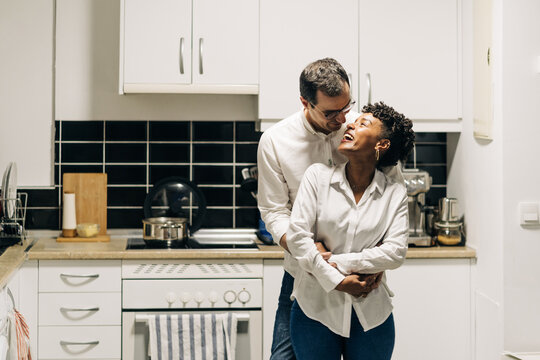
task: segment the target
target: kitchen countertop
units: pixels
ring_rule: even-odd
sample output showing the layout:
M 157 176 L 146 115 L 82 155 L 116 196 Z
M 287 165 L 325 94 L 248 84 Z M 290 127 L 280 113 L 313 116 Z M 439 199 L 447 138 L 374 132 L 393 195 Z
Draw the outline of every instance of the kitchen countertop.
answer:
M 0 288 L 2 288 L 10 279 L 12 275 L 24 262 L 27 258 L 27 254 L 24 250 L 28 247 L 29 241 L 25 241 L 22 246 L 20 245 L 14 245 L 9 247 L 5 251 L 0 257 Z
M 252 249 L 184 249 L 126 250 L 127 236 L 113 236 L 110 242 L 80 242 L 74 243 L 56 242 L 56 237 L 46 237 L 40 237 L 28 253 L 23 252 L 32 239 L 27 240 L 23 246 L 15 245 L 8 248 L 0 258 L 0 287 L 4 286 L 9 280 L 12 274 L 27 260 L 68 260 L 115 259 L 248 259 L 283 259 L 283 249 L 276 245 L 271 246 L 260 244 L 258 250 Z M 476 258 L 476 251 L 469 247 L 438 247 L 420 248 L 410 247 L 407 253 L 407 259 L 465 258 Z

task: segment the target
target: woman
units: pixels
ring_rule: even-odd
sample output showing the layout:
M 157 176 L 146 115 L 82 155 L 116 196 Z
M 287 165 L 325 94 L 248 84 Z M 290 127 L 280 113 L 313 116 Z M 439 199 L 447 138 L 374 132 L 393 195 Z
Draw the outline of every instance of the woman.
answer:
M 363 107 L 363 114 L 353 123 L 348 126 L 338 150 L 348 158 L 347 164 L 330 167 L 320 164 L 314 164 L 306 170 L 292 212 L 287 238 L 288 249 L 298 261 L 302 270 L 295 279 L 293 294 L 295 300 L 291 313 L 291 336 L 294 349 L 298 360 L 339 359 L 343 355 L 344 359 L 390 359 L 394 344 L 394 326 L 392 314 L 391 294 L 383 276 L 382 285 L 367 294 L 358 290 L 362 274 L 373 274 L 399 267 L 404 261 L 407 249 L 408 231 L 408 213 L 406 189 L 404 185 L 389 178 L 379 168 L 396 164 L 400 160 L 405 160 L 413 146 L 414 134 L 411 121 L 382 102 Z M 333 255 L 328 260 L 324 259 L 313 240 L 325 238 L 325 245 Z

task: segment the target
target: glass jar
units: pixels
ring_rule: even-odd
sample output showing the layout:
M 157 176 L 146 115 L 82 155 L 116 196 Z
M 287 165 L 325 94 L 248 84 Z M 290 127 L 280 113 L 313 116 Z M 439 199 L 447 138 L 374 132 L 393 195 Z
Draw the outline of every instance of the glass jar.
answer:
M 435 226 L 437 230 L 437 240 L 438 244 L 448 246 L 456 245 L 460 245 L 462 241 L 462 235 L 461 231 L 462 223 L 460 222 L 436 222 Z

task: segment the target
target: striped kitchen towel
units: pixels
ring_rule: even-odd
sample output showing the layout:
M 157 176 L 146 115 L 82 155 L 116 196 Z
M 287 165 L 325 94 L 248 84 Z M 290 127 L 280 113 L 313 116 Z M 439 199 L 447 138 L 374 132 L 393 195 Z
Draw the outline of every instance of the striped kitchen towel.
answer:
M 157 314 L 149 319 L 150 338 L 149 343 L 149 353 L 152 360 L 234 360 L 236 343 L 237 327 L 237 319 L 234 313 L 207 313 L 205 314 L 181 314 L 169 315 Z

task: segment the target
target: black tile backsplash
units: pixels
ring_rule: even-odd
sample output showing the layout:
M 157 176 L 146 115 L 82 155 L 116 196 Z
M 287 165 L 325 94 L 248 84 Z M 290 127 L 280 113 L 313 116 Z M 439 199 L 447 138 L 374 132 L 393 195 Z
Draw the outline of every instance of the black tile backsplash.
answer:
M 146 165 L 105 165 L 105 171 L 108 175 L 108 184 L 116 184 L 120 185 L 125 184 L 132 184 L 137 185 L 142 184 L 146 184 L 146 175 L 147 169 Z
M 256 163 L 257 161 L 257 149 L 258 145 L 256 144 L 236 144 L 235 155 L 236 153 L 236 162 L 239 163 Z
M 147 145 L 144 143 L 136 143 L 132 144 L 126 143 L 107 143 L 105 146 L 105 162 L 110 163 L 146 163 L 147 155 Z
M 190 165 L 150 165 L 150 179 L 149 184 L 155 184 L 160 180 L 164 178 L 174 176 L 178 176 L 186 179 L 190 178 Z
M 233 141 L 233 122 L 197 122 L 193 124 L 193 141 Z
M 144 202 L 146 195 L 146 187 L 113 187 L 109 186 L 107 190 L 107 204 L 110 206 L 141 206 Z
M 68 172 L 106 172 L 108 176 L 108 228 L 142 228 L 144 198 L 154 184 L 163 178 L 177 176 L 190 180 L 199 186 L 206 198 L 208 207 L 203 226 L 207 228 L 229 227 L 246 228 L 257 228 L 259 216 L 256 201 L 252 195 L 241 189 L 242 169 L 256 166 L 257 145 L 262 133 L 255 132 L 253 122 L 213 121 L 187 122 L 163 121 L 57 121 L 55 133 L 55 189 L 24 189 L 28 194 L 27 227 L 31 229 L 60 229 L 61 213 L 59 203 L 61 192 L 61 175 Z M 428 171 L 433 179 L 433 186 L 426 196 L 426 203 L 435 205 L 440 197 L 446 196 L 446 133 L 417 133 L 416 162 L 418 168 Z M 405 166 L 412 167 L 415 161 L 412 154 Z
M 207 206 L 230 206 L 233 202 L 233 188 L 209 187 L 202 187 L 201 190 L 206 200 Z
M 98 163 L 103 161 L 103 143 L 61 143 L 61 163 Z
M 198 184 L 214 185 L 218 185 L 225 184 L 233 185 L 233 170 L 232 166 L 227 166 L 197 165 L 193 165 L 193 181 Z
M 61 132 L 62 141 L 103 141 L 104 135 L 103 128 L 104 124 L 103 121 L 82 121 L 72 122 L 68 121 L 66 122 L 62 122 L 61 127 L 62 134 Z
M 193 163 L 233 163 L 233 145 L 229 144 L 193 144 Z
M 105 141 L 147 141 L 147 121 L 106 121 Z
M 189 141 L 191 137 L 190 132 L 190 127 L 191 123 L 187 122 L 173 122 L 153 121 L 149 123 L 150 132 L 149 139 L 151 141 Z
M 179 144 L 161 143 L 156 144 L 149 144 L 149 163 L 190 163 L 190 144 Z

